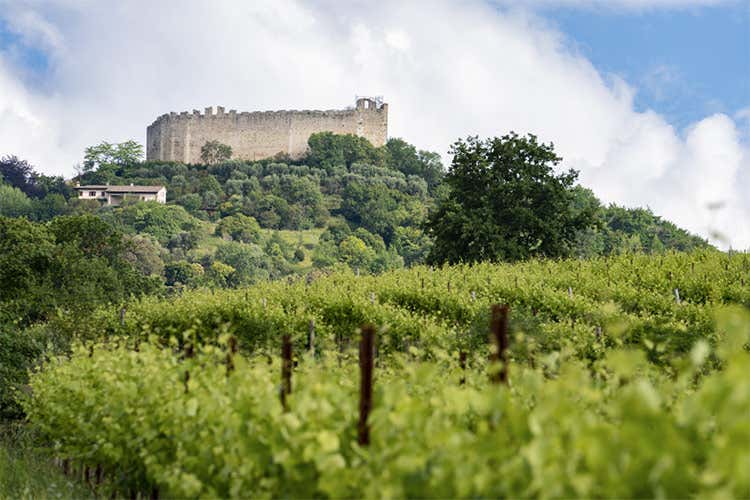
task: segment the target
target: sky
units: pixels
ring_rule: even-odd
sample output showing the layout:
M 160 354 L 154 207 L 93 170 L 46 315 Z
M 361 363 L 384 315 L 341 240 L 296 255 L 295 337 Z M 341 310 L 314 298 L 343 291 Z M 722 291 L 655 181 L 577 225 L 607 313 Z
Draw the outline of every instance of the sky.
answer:
M 389 104 L 389 135 L 442 154 L 447 166 L 449 145 L 459 137 L 530 133 L 553 145 L 564 160 L 561 167 L 580 170 L 579 180 L 606 203 L 644 207 L 726 248 L 750 249 L 750 0 L 379 0 L 258 0 L 254 1 L 132 0 L 125 2 L 90 0 L 0 0 L 0 155 L 13 154 L 32 162 L 40 172 L 71 177 L 85 147 L 103 141 L 145 140 L 145 129 L 158 115 L 219 105 L 241 111 L 281 109 L 334 109 L 352 105 L 355 95 L 382 95 Z

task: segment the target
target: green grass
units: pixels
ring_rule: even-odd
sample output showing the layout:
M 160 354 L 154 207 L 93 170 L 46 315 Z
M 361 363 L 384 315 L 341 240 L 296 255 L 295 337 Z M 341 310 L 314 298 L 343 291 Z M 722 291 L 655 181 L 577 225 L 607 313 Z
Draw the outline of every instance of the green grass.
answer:
M 312 228 L 314 229 L 298 230 L 271 230 L 265 229 L 263 230 L 266 236 L 270 236 L 275 231 L 282 239 L 291 245 L 296 246 L 301 243 L 304 247 L 313 247 L 317 245 L 321 234 L 325 230 L 322 228 Z
M 92 492 L 79 482 L 66 476 L 52 462 L 51 458 L 29 447 L 26 439 L 19 438 L 18 434 L 6 428 L 0 428 L 0 499 L 70 499 L 93 498 Z
M 264 237 L 269 237 L 274 233 L 278 234 L 282 240 L 295 248 L 302 245 L 305 255 L 305 259 L 297 264 L 298 272 L 309 271 L 312 267 L 312 253 L 314 248 L 318 245 L 319 239 L 324 230 L 323 228 L 315 228 L 304 230 L 275 230 L 263 229 Z
M 305 259 L 296 266 L 300 271 L 305 271 L 312 268 L 312 262 L 311 258 L 313 249 L 318 245 L 319 239 L 324 230 L 323 227 L 303 230 L 285 230 L 261 229 L 264 238 L 270 238 L 274 233 L 281 237 L 283 241 L 295 248 L 302 246 L 305 253 Z M 202 239 L 198 247 L 192 250 L 192 257 L 198 259 L 205 256 L 214 254 L 219 246 L 226 241 L 222 238 L 214 235 L 215 224 L 210 223 L 206 223 L 208 236 Z

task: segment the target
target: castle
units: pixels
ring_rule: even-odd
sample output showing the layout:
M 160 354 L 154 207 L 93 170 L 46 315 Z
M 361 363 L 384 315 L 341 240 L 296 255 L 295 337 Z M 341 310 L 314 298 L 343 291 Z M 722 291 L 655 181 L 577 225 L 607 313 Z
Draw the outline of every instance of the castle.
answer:
M 199 163 L 201 159 L 201 148 L 209 141 L 217 141 L 232 147 L 233 159 L 248 160 L 258 160 L 282 153 L 298 159 L 308 148 L 308 138 L 314 133 L 328 131 L 340 134 L 353 134 L 366 138 L 375 146 L 383 146 L 387 140 L 387 123 L 388 105 L 378 98 L 359 97 L 354 108 L 339 110 L 313 111 L 289 111 L 237 112 L 231 109 L 227 114 L 223 107 L 217 107 L 215 114 L 212 107 L 206 108 L 204 113 L 197 111 L 165 114 L 156 119 L 147 129 L 147 160 L 175 161 L 186 163 Z

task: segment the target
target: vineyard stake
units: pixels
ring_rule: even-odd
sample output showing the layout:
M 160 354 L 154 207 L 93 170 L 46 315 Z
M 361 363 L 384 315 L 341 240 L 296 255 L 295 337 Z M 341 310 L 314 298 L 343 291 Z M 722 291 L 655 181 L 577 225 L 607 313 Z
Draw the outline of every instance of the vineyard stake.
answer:
M 568 295 L 571 299 L 573 296 L 573 294 L 572 287 L 569 286 L 567 292 L 568 290 Z
M 495 384 L 503 383 L 507 385 L 508 381 L 508 359 L 507 355 L 508 341 L 508 327 L 509 305 L 505 305 L 493 304 L 491 310 L 491 334 L 496 348 L 491 355 L 491 364 L 501 363 L 502 365 L 500 370 L 491 374 L 491 382 Z
M 315 319 L 310 319 L 308 326 L 308 350 L 313 358 L 315 355 Z
M 359 411 L 358 434 L 358 442 L 360 446 L 368 446 L 370 443 L 370 431 L 368 419 L 372 406 L 373 378 L 373 353 L 375 332 L 375 328 L 371 325 L 366 325 L 362 327 L 362 333 L 360 343 L 359 361 L 360 367 L 360 392 Z
M 283 411 L 288 412 L 287 397 L 292 391 L 291 381 L 292 371 L 292 346 L 289 334 L 285 334 L 282 339 L 282 354 L 281 352 L 282 362 L 281 370 L 282 382 L 280 396 Z
M 120 321 L 120 325 L 124 327 L 125 323 L 125 317 L 127 309 L 126 307 L 122 307 L 120 311 L 120 316 L 119 314 Z
M 375 303 L 375 294 L 374 292 L 370 292 L 370 301 L 371 305 L 374 305 Z
M 459 385 L 464 385 L 466 380 L 465 377 L 467 354 L 465 351 L 461 350 L 459 353 L 459 364 L 462 371 L 461 377 L 459 381 Z
M 227 344 L 229 349 L 227 353 L 226 359 L 227 371 L 227 377 L 235 369 L 234 356 L 238 350 L 238 344 L 237 340 L 234 336 L 230 336 L 227 341 Z
M 675 300 L 677 304 L 681 304 L 681 300 L 678 288 L 675 288 L 674 291 Z

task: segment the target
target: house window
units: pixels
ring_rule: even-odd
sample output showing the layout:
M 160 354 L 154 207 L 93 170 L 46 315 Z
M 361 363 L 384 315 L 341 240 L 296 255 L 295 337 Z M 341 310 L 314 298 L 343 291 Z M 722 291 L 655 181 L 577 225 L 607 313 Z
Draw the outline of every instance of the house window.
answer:
M 95 191 L 90 191 L 89 194 L 90 197 L 96 197 L 97 192 Z

